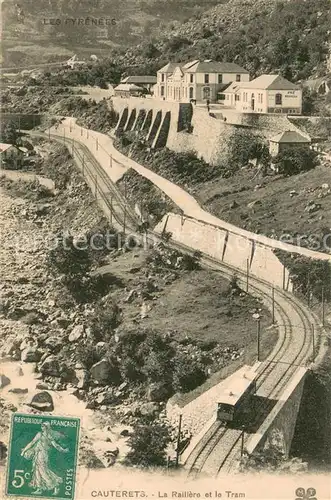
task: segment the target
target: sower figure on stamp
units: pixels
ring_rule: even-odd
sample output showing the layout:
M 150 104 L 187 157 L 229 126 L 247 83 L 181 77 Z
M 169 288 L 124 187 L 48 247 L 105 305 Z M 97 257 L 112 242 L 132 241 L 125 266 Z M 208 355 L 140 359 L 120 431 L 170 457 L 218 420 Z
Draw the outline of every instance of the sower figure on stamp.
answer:
M 50 468 L 49 461 L 49 457 L 51 449 L 54 448 L 60 452 L 67 453 L 69 450 L 63 447 L 55 441 L 59 433 L 52 431 L 49 423 L 47 422 L 41 424 L 41 431 L 37 433 L 33 440 L 22 450 L 21 455 L 28 460 L 32 460 L 32 478 L 29 486 L 36 488 L 33 494 L 40 494 L 46 490 L 54 490 L 52 494 L 57 495 L 59 491 L 59 486 L 63 483 L 63 479 L 53 472 Z

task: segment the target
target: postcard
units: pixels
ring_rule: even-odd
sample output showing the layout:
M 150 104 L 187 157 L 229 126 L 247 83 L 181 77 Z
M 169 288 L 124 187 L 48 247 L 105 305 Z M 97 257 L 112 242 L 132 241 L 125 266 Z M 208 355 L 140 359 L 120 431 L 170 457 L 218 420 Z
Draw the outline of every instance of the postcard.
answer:
M 331 288 L 331 75 L 330 4 L 328 0 L 66 0 L 1 0 L 0 247 L 0 497 L 4 499 L 50 499 L 73 500 L 112 499 L 331 500 L 330 472 Z

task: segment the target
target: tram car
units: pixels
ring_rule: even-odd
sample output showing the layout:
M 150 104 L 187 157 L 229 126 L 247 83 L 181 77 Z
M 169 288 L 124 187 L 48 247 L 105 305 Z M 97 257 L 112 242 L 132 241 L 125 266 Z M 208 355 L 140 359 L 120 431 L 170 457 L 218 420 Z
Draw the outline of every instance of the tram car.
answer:
M 229 377 L 229 382 L 224 391 L 220 395 L 217 410 L 217 420 L 225 422 L 234 422 L 241 419 L 242 415 L 248 412 L 252 409 L 252 397 L 256 392 L 256 372 L 241 370 L 234 376 Z

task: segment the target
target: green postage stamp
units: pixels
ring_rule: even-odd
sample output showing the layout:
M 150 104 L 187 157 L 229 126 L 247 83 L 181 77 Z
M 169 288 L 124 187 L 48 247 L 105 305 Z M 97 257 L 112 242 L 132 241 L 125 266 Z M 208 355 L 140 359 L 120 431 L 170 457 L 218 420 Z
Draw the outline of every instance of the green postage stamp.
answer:
M 75 498 L 76 472 L 79 437 L 80 419 L 76 418 L 36 415 L 29 415 L 14 413 L 12 419 L 10 441 L 7 469 L 6 495 L 20 497 L 66 499 L 70 500 Z

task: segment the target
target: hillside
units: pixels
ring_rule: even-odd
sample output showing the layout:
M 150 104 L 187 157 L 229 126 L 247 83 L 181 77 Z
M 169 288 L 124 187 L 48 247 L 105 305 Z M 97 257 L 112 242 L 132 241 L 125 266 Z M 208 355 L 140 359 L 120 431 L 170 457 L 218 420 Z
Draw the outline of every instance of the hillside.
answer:
M 111 47 L 133 45 L 140 42 L 143 38 L 159 31 L 161 25 L 176 20 L 182 22 L 189 19 L 193 14 L 198 14 L 218 3 L 218 0 L 169 0 L 97 0 L 93 2 L 86 0 L 22 0 L 18 3 L 14 0 L 4 0 L 1 5 L 2 15 L 3 61 L 4 66 L 28 64 L 62 59 L 75 51 L 81 58 L 93 54 L 101 56 L 107 56 Z
M 153 39 L 154 55 L 151 45 L 143 44 L 126 54 L 126 58 L 140 62 L 137 58 L 152 55 L 161 62 L 171 60 L 177 61 L 195 59 L 210 59 L 236 62 L 249 70 L 252 77 L 261 73 L 279 72 L 292 81 L 302 80 L 325 73 L 330 49 L 330 34 L 329 27 L 331 23 L 330 5 L 329 0 L 316 0 L 312 1 L 300 0 L 283 1 L 279 0 L 233 0 L 225 4 L 218 5 L 202 14 L 194 17 L 186 23 L 173 23 L 160 37 Z
M 75 52 L 81 57 L 94 54 L 109 58 L 124 67 L 135 67 L 137 71 L 153 71 L 169 60 L 209 59 L 234 61 L 248 69 L 252 76 L 265 72 L 280 72 L 289 79 L 296 81 L 324 74 L 329 51 L 331 17 L 329 0 L 230 0 L 203 0 L 98 0 L 92 3 L 87 1 L 23 0 L 20 4 L 23 9 L 19 12 L 15 0 L 5 0 L 3 4 L 3 30 L 4 64 L 26 64 L 40 61 L 60 59 Z M 78 25 L 77 12 L 82 20 L 89 18 L 104 19 L 100 26 L 85 24 Z M 76 19 L 76 23 L 69 22 L 67 18 Z M 50 25 L 51 17 L 56 24 Z

